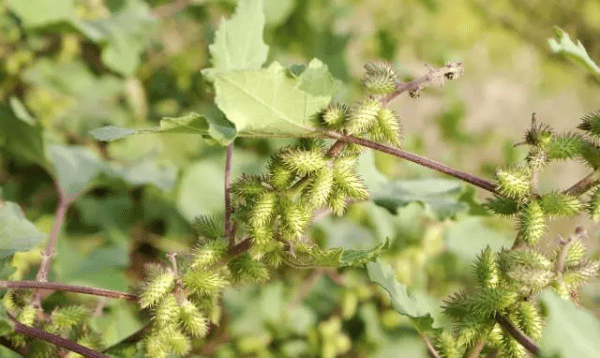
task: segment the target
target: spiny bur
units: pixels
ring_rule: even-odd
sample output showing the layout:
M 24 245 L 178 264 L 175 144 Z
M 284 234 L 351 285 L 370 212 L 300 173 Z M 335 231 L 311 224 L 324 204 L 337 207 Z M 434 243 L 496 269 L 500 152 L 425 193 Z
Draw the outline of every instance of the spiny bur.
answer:
M 558 135 L 552 138 L 545 149 L 550 160 L 561 160 L 574 158 L 581 155 L 586 145 L 586 140 L 579 135 L 571 133 L 564 134 Z
M 399 81 L 395 71 L 388 63 L 369 63 L 365 65 L 365 74 L 362 80 L 362 84 L 369 93 L 381 95 L 388 95 L 395 92 L 397 83 Z
M 519 211 L 520 205 L 516 200 L 508 197 L 495 196 L 494 198 L 488 199 L 486 203 L 484 204 L 487 209 L 493 213 L 506 216 L 511 216 L 515 214 Z
M 447 331 L 445 331 L 438 335 L 436 341 L 436 345 L 441 355 L 445 358 L 458 358 L 462 357 L 463 352 L 459 348 L 457 342 L 458 340 L 452 334 Z
M 595 137 L 600 138 L 600 111 L 596 111 L 588 114 L 581 118 L 582 123 L 576 128 L 578 128 L 587 132 L 591 135 Z
M 224 225 L 223 221 L 219 218 L 212 216 L 200 216 L 194 221 L 194 226 L 199 236 L 206 238 L 215 239 L 224 236 Z
M 336 102 L 332 102 L 322 111 L 316 115 L 317 125 L 331 129 L 341 129 L 348 117 L 349 113 L 349 109 L 347 105 Z
M 284 164 L 290 169 L 300 175 L 306 175 L 322 168 L 327 163 L 322 151 L 317 149 L 307 150 L 303 150 L 299 148 L 287 148 L 281 152 L 280 156 Z
M 209 325 L 207 320 L 193 303 L 187 299 L 183 299 L 180 306 L 179 317 L 183 327 L 185 331 L 194 337 L 204 337 L 208 332 Z
M 147 280 L 143 286 L 140 296 L 139 303 L 141 308 L 146 308 L 154 306 L 158 302 L 173 289 L 175 282 L 175 274 L 169 269 L 163 268 L 157 265 L 152 266 L 148 265 L 147 268 L 148 276 Z
M 173 294 L 169 294 L 161 299 L 161 300 L 156 306 L 154 310 L 154 319 L 159 327 L 163 327 L 173 323 L 177 321 L 179 310 L 179 306 L 175 297 Z
M 474 268 L 478 284 L 482 287 L 487 288 L 491 288 L 496 287 L 498 282 L 498 278 L 497 265 L 495 260 L 495 256 L 492 252 L 491 248 L 489 246 L 480 253 L 476 259 L 474 264 Z
M 255 228 L 262 227 L 270 223 L 273 218 L 276 205 L 277 201 L 277 195 L 272 192 L 265 192 L 256 199 L 251 210 L 250 219 L 250 225 Z
M 378 142 L 387 142 L 395 146 L 400 146 L 401 142 L 402 134 L 400 121 L 395 111 L 392 110 L 386 107 L 380 109 L 377 117 L 377 121 L 371 129 L 370 134 L 372 139 Z
M 590 216 L 590 218 L 596 222 L 600 222 L 600 187 L 596 187 L 598 188 L 595 188 L 592 194 L 589 198 L 587 202 L 586 208 Z
M 502 194 L 515 199 L 524 199 L 531 191 L 531 172 L 528 168 L 522 167 L 503 170 L 499 170 L 496 174 L 498 182 L 498 189 Z
M 304 191 L 304 196 L 306 205 L 311 208 L 316 209 L 326 205 L 328 199 L 332 191 L 334 182 L 332 169 L 326 166 L 315 173 L 311 179 L 309 184 Z
M 370 97 L 358 103 L 351 109 L 348 121 L 346 123 L 345 128 L 348 134 L 353 135 L 360 135 L 367 132 L 377 123 L 377 119 L 379 112 L 383 106 L 380 100 L 374 97 Z
M 573 216 L 583 209 L 583 206 L 579 199 L 575 196 L 559 192 L 551 192 L 543 195 L 540 200 L 540 204 L 545 214 L 551 217 L 564 216 Z
M 226 241 L 222 239 L 215 239 L 201 243 L 194 248 L 192 252 L 191 268 L 202 268 L 207 267 L 216 263 L 225 256 L 228 251 L 228 245 Z
M 529 245 L 535 245 L 545 234 L 547 225 L 546 222 L 546 216 L 539 202 L 535 200 L 528 204 L 526 208 L 520 213 L 518 224 L 518 230 L 521 240 L 522 240 Z
M 191 291 L 203 295 L 209 295 L 221 289 L 229 283 L 227 279 L 223 275 L 218 272 L 211 270 L 200 269 L 198 270 L 190 270 L 183 275 L 182 280 L 185 287 Z

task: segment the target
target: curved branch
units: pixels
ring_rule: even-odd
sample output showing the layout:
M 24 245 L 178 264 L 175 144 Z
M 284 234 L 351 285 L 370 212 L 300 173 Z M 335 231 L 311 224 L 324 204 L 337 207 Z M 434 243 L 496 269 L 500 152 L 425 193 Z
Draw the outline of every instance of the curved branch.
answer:
M 600 182 L 600 169 L 596 169 L 591 173 L 587 176 L 572 186 L 568 189 L 563 192 L 566 194 L 574 195 L 576 196 L 580 195 L 584 193 L 596 185 Z
M 78 286 L 56 283 L 32 281 L 0 281 L 0 288 L 11 289 L 42 289 L 56 291 L 64 291 L 98 296 L 119 299 L 123 299 L 136 302 L 139 298 L 136 294 L 124 292 L 82 286 Z
M 499 325 L 519 343 L 526 349 L 530 352 L 535 356 L 540 352 L 540 348 L 531 338 L 527 336 L 506 317 L 500 314 L 496 314 L 496 320 Z
M 50 343 L 80 354 L 89 358 L 110 358 L 110 357 L 98 352 L 92 350 L 67 339 L 48 333 L 38 328 L 25 325 L 17 321 L 15 317 L 8 312 L 5 312 L 9 319 L 13 322 L 14 326 L 15 332 L 40 339 Z
M 497 190 L 495 184 L 487 180 L 445 165 L 433 160 L 396 148 L 377 143 L 366 139 L 345 135 L 337 132 L 329 131 L 323 132 L 327 137 L 347 142 L 353 143 L 404 159 L 439 172 L 449 175 L 500 196 Z

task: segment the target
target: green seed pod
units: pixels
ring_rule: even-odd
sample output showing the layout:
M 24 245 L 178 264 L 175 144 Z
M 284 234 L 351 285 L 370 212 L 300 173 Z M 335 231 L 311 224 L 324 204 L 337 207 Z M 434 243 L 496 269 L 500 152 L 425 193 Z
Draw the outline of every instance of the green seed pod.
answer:
M 230 261 L 228 265 L 232 277 L 235 282 L 239 282 L 245 280 L 255 283 L 267 281 L 269 277 L 269 272 L 264 263 L 251 260 L 250 256 L 248 254 L 244 254 Z
M 346 129 L 349 135 L 359 135 L 368 132 L 377 122 L 377 117 L 382 106 L 382 104 L 380 100 L 371 97 L 359 103 L 351 110 L 348 121 L 346 123 Z
M 29 326 L 33 326 L 35 322 L 35 320 L 37 313 L 37 309 L 34 308 L 33 305 L 27 305 L 23 307 L 23 308 L 19 313 L 17 317 L 17 321 L 18 321 L 25 325 Z
M 381 95 L 388 95 L 395 92 L 398 79 L 394 70 L 388 63 L 369 63 L 364 66 L 366 71 L 361 84 L 371 93 Z
M 586 261 L 574 267 L 567 268 L 563 271 L 562 278 L 563 283 L 569 290 L 573 290 L 577 289 L 584 283 L 592 278 L 597 276 L 600 265 L 600 261 Z
M 567 252 L 564 261 L 564 267 L 570 267 L 579 265 L 584 258 L 587 250 L 583 243 L 580 239 L 575 239 L 574 241 L 567 244 L 569 246 L 566 248 Z M 557 260 L 563 249 L 562 247 L 558 247 L 555 253 L 555 260 Z
M 442 307 L 444 315 L 458 321 L 469 315 L 469 308 L 470 310 L 469 301 L 466 292 L 462 291 L 453 293 L 444 301 Z
M 92 313 L 87 307 L 81 306 L 70 306 L 59 308 L 53 311 L 51 315 L 51 321 L 50 330 L 57 333 L 62 332 L 68 332 L 72 327 L 88 321 L 91 317 Z
M 491 331 L 492 324 L 488 322 L 481 322 L 480 320 L 474 319 L 468 316 L 464 316 L 458 324 L 457 331 L 458 332 L 457 343 L 459 347 L 468 347 L 474 342 L 478 341 Z
M 548 145 L 551 140 L 553 136 L 552 131 L 550 127 L 544 124 L 540 123 L 533 128 L 526 131 L 525 137 L 525 141 L 528 145 L 537 147 L 544 148 Z
M 593 192 L 588 201 L 587 206 L 587 210 L 590 216 L 590 218 L 596 222 L 600 222 L 600 187 L 596 187 Z
M 175 297 L 172 293 L 162 298 L 156 306 L 154 310 L 154 319 L 158 327 L 162 327 L 175 324 L 177 320 L 179 312 L 179 306 Z
M 182 279 L 184 286 L 191 291 L 203 295 L 207 296 L 221 289 L 229 283 L 228 280 L 219 273 L 211 270 L 201 270 L 193 271 L 191 270 L 186 272 Z
M 535 341 L 539 341 L 541 338 L 543 323 L 539 311 L 529 302 L 520 302 L 517 307 L 516 311 L 516 315 L 518 319 L 518 325 L 522 330 L 525 335 L 529 337 Z
M 179 317 L 183 327 L 185 331 L 194 337 L 204 337 L 208 332 L 209 324 L 208 320 L 207 320 L 193 303 L 187 299 L 184 299 L 180 306 Z
M 194 221 L 194 226 L 199 235 L 199 236 L 210 239 L 216 239 L 224 236 L 224 224 L 222 220 L 214 216 L 200 216 Z
M 600 111 L 596 111 L 588 114 L 581 118 L 582 122 L 577 128 L 585 131 L 589 134 L 595 137 L 600 138 Z
M 277 201 L 277 195 L 272 192 L 265 192 L 258 197 L 252 208 L 250 216 L 250 225 L 255 228 L 264 227 L 272 221 L 274 215 L 274 211 Z
M 343 216 L 347 205 L 346 202 L 346 197 L 345 193 L 336 186 L 335 185 L 331 194 L 328 199 L 328 205 L 334 215 L 339 216 Z
M 515 199 L 524 199 L 531 191 L 531 171 L 527 168 L 521 167 L 505 170 L 499 170 L 496 175 L 498 182 L 498 189 L 502 194 Z
M 235 195 L 236 199 L 243 203 L 250 201 L 266 191 L 265 187 L 263 186 L 263 182 L 264 178 L 257 176 L 248 176 L 244 174 L 237 180 L 231 185 L 231 192 Z
M 322 152 L 318 149 L 304 150 L 297 148 L 287 148 L 280 153 L 280 157 L 284 164 L 299 175 L 303 176 L 316 171 L 324 167 L 327 161 Z
M 173 289 L 175 281 L 175 276 L 171 270 L 165 269 L 161 269 L 160 272 L 153 272 L 151 277 L 149 277 L 142 289 L 140 296 L 139 303 L 141 308 L 147 308 L 153 306 L 158 302 Z
M 304 189 L 304 201 L 310 208 L 317 209 L 325 205 L 331 193 L 333 186 L 333 172 L 331 168 L 325 167 L 315 173 L 313 177 L 310 180 L 310 184 Z
M 452 335 L 452 334 L 445 330 L 440 334 L 436 338 L 436 345 L 441 355 L 445 358 L 458 358 L 462 357 L 462 352 L 459 348 L 457 342 L 457 338 Z
M 179 329 L 176 329 L 172 332 L 171 332 L 167 339 L 167 342 L 170 349 L 175 355 L 181 356 L 185 355 L 189 353 L 191 349 L 191 343 L 189 338 Z
M 504 197 L 496 196 L 492 199 L 489 199 L 484 205 L 487 209 L 493 213 L 506 216 L 511 216 L 515 214 L 519 211 L 519 204 L 515 199 Z
M 503 330 L 502 335 L 500 356 L 504 358 L 524 358 L 526 353 L 524 348 L 509 334 Z
M 488 246 L 478 256 L 475 261 L 474 267 L 478 283 L 480 287 L 487 288 L 493 288 L 497 286 L 498 280 L 498 271 L 495 256 L 492 252 L 491 248 Z
M 284 165 L 283 161 L 277 156 L 275 156 L 270 159 L 268 166 L 269 176 L 269 182 L 275 189 L 280 190 L 284 190 L 289 187 L 296 176 L 288 167 Z
M 587 164 L 594 169 L 600 168 L 600 147 L 593 143 L 586 142 L 586 143 L 582 150 L 581 155 L 585 162 Z
M 272 241 L 274 236 L 273 228 L 270 226 L 264 226 L 262 227 L 252 227 L 250 231 L 250 236 L 255 244 L 259 245 L 268 243 Z
M 349 114 L 349 110 L 347 105 L 336 102 L 332 102 L 322 111 L 317 114 L 317 125 L 323 127 L 333 129 L 337 129 L 341 128 L 344 124 Z
M 518 298 L 518 294 L 511 290 L 496 288 L 483 288 L 468 299 L 469 312 L 480 317 L 491 317 L 495 312 L 503 310 L 515 303 Z
M 573 216 L 583 209 L 583 206 L 577 197 L 559 192 L 553 192 L 542 195 L 540 204 L 545 213 L 546 214 L 551 217 L 562 216 Z
M 228 244 L 225 240 L 219 239 L 214 239 L 201 244 L 194 248 L 190 267 L 193 269 L 200 268 L 205 268 L 214 264 L 224 257 L 228 250 Z
M 299 204 L 288 199 L 284 199 L 280 201 L 280 208 L 281 220 L 280 233 L 285 240 L 297 240 L 302 236 L 310 220 L 312 212 L 303 207 Z
M 571 133 L 554 136 L 547 146 L 546 149 L 548 155 L 548 159 L 553 160 L 560 160 L 573 158 L 581 155 L 583 150 L 587 144 L 585 139 L 579 135 Z
M 369 196 L 368 191 L 361 178 L 355 173 L 351 171 L 345 170 L 338 170 L 338 168 L 334 168 L 334 182 L 337 188 L 345 193 L 349 198 L 357 200 L 366 200 Z
M 521 239 L 530 246 L 535 245 L 545 234 L 547 225 L 544 211 L 538 201 L 531 201 L 521 213 L 518 222 L 518 231 Z
M 370 131 L 372 139 L 379 142 L 387 142 L 395 146 L 400 146 L 401 144 L 402 134 L 400 122 L 396 112 L 386 107 L 380 108 L 377 118 L 377 122 Z

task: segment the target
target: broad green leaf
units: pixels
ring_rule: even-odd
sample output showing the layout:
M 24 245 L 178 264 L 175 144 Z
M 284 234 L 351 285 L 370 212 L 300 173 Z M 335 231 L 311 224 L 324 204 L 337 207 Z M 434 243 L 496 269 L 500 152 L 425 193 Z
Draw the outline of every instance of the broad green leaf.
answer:
M 290 15 L 293 11 L 296 5 L 296 0 L 264 0 L 264 11 L 267 25 L 273 27 L 278 26 L 285 22 Z
M 394 272 L 389 264 L 379 261 L 375 262 L 371 262 L 367 264 L 368 275 L 371 280 L 379 285 L 389 293 L 393 307 L 397 312 L 410 318 L 418 331 L 422 333 L 428 331 L 435 330 L 434 325 L 434 320 L 432 315 L 433 311 L 427 303 L 428 299 L 425 299 L 416 295 L 412 296 L 408 294 L 408 291 L 406 286 L 398 282 L 394 276 Z
M 8 0 L 6 4 L 22 21 L 26 27 L 39 27 L 63 21 L 69 21 L 75 18 L 76 16 L 75 0 Z
M 576 44 L 570 38 L 566 32 L 555 26 L 555 38 L 548 39 L 548 43 L 552 52 L 560 54 L 572 61 L 582 66 L 591 72 L 600 77 L 600 68 L 589 56 L 585 48 L 578 39 Z
M 26 219 L 21 209 L 16 203 L 10 202 L 4 202 L 0 201 L 0 259 L 6 258 L 19 251 L 27 251 L 42 243 L 45 238 L 45 234 L 41 233 L 31 222 Z
M 0 105 L 0 148 L 10 153 L 32 162 L 36 163 L 47 169 L 50 168 L 46 158 L 41 126 L 37 125 L 31 125 L 19 119 L 6 107 Z
M 323 63 L 317 59 L 313 59 L 303 73 L 296 77 L 290 76 L 286 68 L 275 62 L 265 69 L 250 71 L 234 71 L 217 73 L 215 77 L 216 103 L 226 116 L 228 120 L 234 123 L 239 134 L 245 136 L 306 136 L 315 133 L 311 120 L 314 115 L 329 103 L 338 86 L 338 82 L 333 78 Z
M 387 209 L 391 214 L 398 214 L 398 209 L 415 202 L 420 204 L 434 215 L 438 220 L 442 220 L 453 217 L 457 214 L 469 210 L 470 206 L 461 200 L 470 198 L 464 195 L 464 187 L 462 183 L 456 180 L 437 178 L 430 178 L 411 180 L 402 180 L 390 181 L 378 171 L 374 161 L 374 153 L 370 151 L 362 155 L 359 160 L 358 171 L 364 179 L 371 194 L 371 200 L 376 204 Z
M 140 56 L 147 44 L 154 21 L 150 13 L 149 7 L 145 2 L 137 0 L 128 0 L 126 6 L 116 13 L 111 18 L 90 22 L 74 21 L 73 24 L 85 35 L 91 40 L 101 44 L 103 48 L 101 56 L 103 63 L 108 67 L 126 76 L 132 76 L 140 63 Z
M 265 22 L 265 16 L 263 10 L 263 0 L 241 0 L 234 14 L 227 20 L 223 20 L 219 28 L 215 34 L 215 40 L 213 44 L 208 47 L 211 55 L 212 68 L 203 71 L 202 73 L 211 77 L 216 73 L 223 71 L 240 70 L 253 70 L 261 68 L 267 58 L 269 47 L 263 42 L 263 34 Z
M 235 137 L 236 131 L 229 121 L 216 116 L 208 117 L 194 113 L 190 113 L 182 117 L 174 118 L 165 118 L 160 121 L 160 126 L 158 127 L 136 130 L 111 126 L 95 129 L 89 133 L 98 140 L 109 141 L 120 139 L 132 135 L 158 133 L 172 133 L 195 134 L 202 136 L 210 141 L 223 145 L 230 143 Z
M 121 179 L 132 185 L 153 184 L 164 190 L 170 190 L 173 186 L 177 175 L 173 168 L 161 168 L 153 159 L 147 159 L 125 166 L 103 161 L 99 158 L 97 154 L 85 147 L 56 145 L 49 148 L 53 160 L 55 176 L 63 194 L 69 202 L 73 201 L 83 192 L 89 189 L 97 182 L 93 181 L 101 174 L 114 178 Z
M 576 306 L 572 301 L 561 298 L 551 291 L 545 291 L 539 296 L 547 313 L 547 317 L 540 344 L 542 355 L 546 357 L 575 358 L 595 358 L 600 356 L 600 322 L 596 316 L 589 311 L 583 308 Z
M 66 199 L 70 202 L 74 201 L 85 189 L 89 187 L 90 183 L 103 169 L 103 164 L 96 154 L 84 147 L 71 147 L 55 145 L 49 148 L 55 169 L 55 174 L 59 187 Z
M 130 304 L 122 300 L 110 300 L 102 315 L 96 315 L 90 320 L 90 324 L 93 329 L 99 332 L 103 332 L 103 339 L 106 346 L 111 346 L 119 342 L 139 330 L 142 326 L 137 316 L 135 308 Z

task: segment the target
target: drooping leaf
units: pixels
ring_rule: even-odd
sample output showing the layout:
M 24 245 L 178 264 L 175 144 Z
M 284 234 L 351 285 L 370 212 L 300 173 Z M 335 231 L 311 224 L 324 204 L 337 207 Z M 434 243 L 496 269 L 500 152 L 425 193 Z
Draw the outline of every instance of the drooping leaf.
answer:
M 219 73 L 215 75 L 216 104 L 225 114 L 228 120 L 234 123 L 239 135 L 254 136 L 306 136 L 312 134 L 315 130 L 311 123 L 311 117 L 329 103 L 338 86 L 337 82 L 328 71 L 326 66 L 319 60 L 313 59 L 305 70 L 297 77 L 289 76 L 286 68 L 275 62 L 265 69 L 250 71 L 233 71 Z
M 551 291 L 541 293 L 540 298 L 547 312 L 548 317 L 542 334 L 542 338 L 540 344 L 542 355 L 546 357 L 552 357 L 559 356 L 562 358 L 590 358 L 600 356 L 600 320 L 590 312 L 583 308 L 576 306 L 572 301 L 561 298 Z
M 10 202 L 4 202 L 0 201 L 0 259 L 6 258 L 19 251 L 27 251 L 44 241 L 45 234 L 41 233 L 31 222 L 26 219 L 21 209 L 16 203 Z
M 341 259 L 338 265 L 339 267 L 348 266 L 362 266 L 370 262 L 376 261 L 381 254 L 385 251 L 389 249 L 390 241 L 387 237 L 386 241 L 368 250 L 345 250 L 342 255 Z
M 51 1 L 45 0 L 30 0 L 26 1 L 20 0 L 8 0 L 7 3 L 8 7 L 18 16 L 26 27 L 39 27 L 63 21 L 70 21 L 76 17 L 75 0 L 55 0 Z
M 415 295 L 409 295 L 408 291 L 406 286 L 398 282 L 394 276 L 394 272 L 389 264 L 379 261 L 375 262 L 371 262 L 367 264 L 368 275 L 371 280 L 379 285 L 389 293 L 394 310 L 403 315 L 408 317 L 413 323 L 418 331 L 422 333 L 438 329 L 434 325 L 433 311 L 429 306 L 426 298 Z
M 263 10 L 263 0 L 241 0 L 234 14 L 227 20 L 223 20 L 219 28 L 215 34 L 215 40 L 213 44 L 208 47 L 211 55 L 212 68 L 204 70 L 202 73 L 211 78 L 217 73 L 222 71 L 241 70 L 253 70 L 261 68 L 267 58 L 269 47 L 263 42 L 263 34 L 265 22 L 265 16 Z
M 73 201 L 84 191 L 90 188 L 94 184 L 94 180 L 101 174 L 105 174 L 106 176 L 123 180 L 131 185 L 153 184 L 164 190 L 170 190 L 174 185 L 176 174 L 172 168 L 161 168 L 154 160 L 148 159 L 143 160 L 128 166 L 123 166 L 101 160 L 95 153 L 85 147 L 56 145 L 49 148 L 54 164 L 54 172 L 61 190 L 69 202 Z
M 548 39 L 548 43 L 552 52 L 561 54 L 570 60 L 582 66 L 591 72 L 600 77 L 600 68 L 589 56 L 585 48 L 578 39 L 576 44 L 571 39 L 567 33 L 558 27 L 555 27 L 555 38 Z
M 373 151 L 368 151 L 359 158 L 358 172 L 363 177 L 371 195 L 371 200 L 377 205 L 383 207 L 393 214 L 397 214 L 399 209 L 411 203 L 416 202 L 420 204 L 434 215 L 438 220 L 442 220 L 453 217 L 459 213 L 468 211 L 471 207 L 466 201 L 470 198 L 465 193 L 463 184 L 456 180 L 437 178 L 430 178 L 411 180 L 402 180 L 390 181 L 378 171 L 375 163 Z
M 19 119 L 6 107 L 0 105 L 0 148 L 22 158 L 38 164 L 47 169 L 49 168 L 45 153 L 44 142 L 42 136 L 42 128 L 38 125 L 31 125 Z
M 109 126 L 93 130 L 89 133 L 98 140 L 105 141 L 110 141 L 120 139 L 131 135 L 157 133 L 172 133 L 195 134 L 202 136 L 210 141 L 215 142 L 221 145 L 226 145 L 232 141 L 235 137 L 236 131 L 232 124 L 223 118 L 213 117 L 208 117 L 194 113 L 191 113 L 184 116 L 176 118 L 165 118 L 160 121 L 160 126 L 158 127 L 134 130 L 134 129 L 121 128 L 113 126 Z

